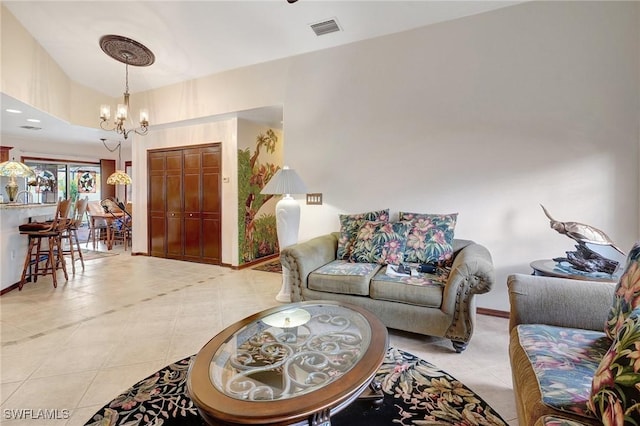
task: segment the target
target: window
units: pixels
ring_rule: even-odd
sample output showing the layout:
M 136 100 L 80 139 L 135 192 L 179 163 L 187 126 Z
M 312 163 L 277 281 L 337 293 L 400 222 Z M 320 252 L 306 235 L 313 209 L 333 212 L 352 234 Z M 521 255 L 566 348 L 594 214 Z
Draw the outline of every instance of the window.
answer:
M 100 163 L 87 163 L 71 162 L 49 159 L 32 159 L 24 157 L 23 162 L 33 169 L 36 175 L 34 178 L 29 178 L 27 182 L 27 189 L 33 202 L 53 203 L 62 198 L 75 200 L 79 197 L 87 197 L 91 201 L 101 201 L 100 174 Z

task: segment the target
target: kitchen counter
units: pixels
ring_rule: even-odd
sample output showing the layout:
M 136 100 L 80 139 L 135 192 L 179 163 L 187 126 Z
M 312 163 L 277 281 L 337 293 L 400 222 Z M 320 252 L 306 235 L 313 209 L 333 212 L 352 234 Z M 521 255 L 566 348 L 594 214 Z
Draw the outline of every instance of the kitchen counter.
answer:
M 55 214 L 57 203 L 39 204 L 6 203 L 0 205 L 0 291 L 20 282 L 24 260 L 28 246 L 28 238 L 20 234 L 18 229 L 19 225 L 32 221 L 40 221 L 52 219 Z
M 37 208 L 56 207 L 57 203 L 30 203 L 26 204 L 22 203 L 0 203 L 0 209 L 8 209 L 12 210 L 16 209 L 20 209 Z

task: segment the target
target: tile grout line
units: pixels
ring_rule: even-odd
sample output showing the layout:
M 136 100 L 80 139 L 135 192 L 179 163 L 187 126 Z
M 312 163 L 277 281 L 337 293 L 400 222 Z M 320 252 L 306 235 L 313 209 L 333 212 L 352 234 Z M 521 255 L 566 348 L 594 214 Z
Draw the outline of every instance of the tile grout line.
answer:
M 163 291 L 153 296 L 144 298 L 133 303 L 128 303 L 119 307 L 110 309 L 99 314 L 88 316 L 79 320 L 69 323 L 41 332 L 15 340 L 0 343 L 1 348 L 12 346 L 27 341 L 36 339 L 47 335 L 53 332 L 66 329 L 75 325 L 79 325 L 90 320 L 94 319 L 132 307 L 139 303 L 151 301 L 155 299 L 166 295 L 171 292 L 181 291 L 197 284 L 204 283 L 206 280 L 201 280 L 193 284 L 186 284 L 183 286 Z M 221 274 L 214 277 L 210 277 L 207 279 L 215 279 L 226 274 Z

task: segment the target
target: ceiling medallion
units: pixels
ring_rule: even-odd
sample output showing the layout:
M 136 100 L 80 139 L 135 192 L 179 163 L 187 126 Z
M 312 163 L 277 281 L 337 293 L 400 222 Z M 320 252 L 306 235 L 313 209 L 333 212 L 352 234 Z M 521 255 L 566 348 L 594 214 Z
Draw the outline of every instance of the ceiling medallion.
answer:
M 105 35 L 100 38 L 100 47 L 106 54 L 116 60 L 129 65 L 138 66 L 148 66 L 154 63 L 155 59 L 153 52 L 142 44 L 132 39 L 123 36 L 115 35 Z

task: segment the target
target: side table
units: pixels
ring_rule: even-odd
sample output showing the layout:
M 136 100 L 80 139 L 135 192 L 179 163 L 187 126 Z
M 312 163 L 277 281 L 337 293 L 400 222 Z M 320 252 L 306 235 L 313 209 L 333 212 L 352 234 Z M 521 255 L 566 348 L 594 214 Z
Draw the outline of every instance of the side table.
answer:
M 531 262 L 530 266 L 533 270 L 533 275 L 544 276 L 582 280 L 617 283 L 619 279 L 619 269 L 615 274 L 597 273 L 590 273 L 578 270 L 572 267 L 569 263 L 565 262 L 559 263 L 551 259 L 542 259 Z

